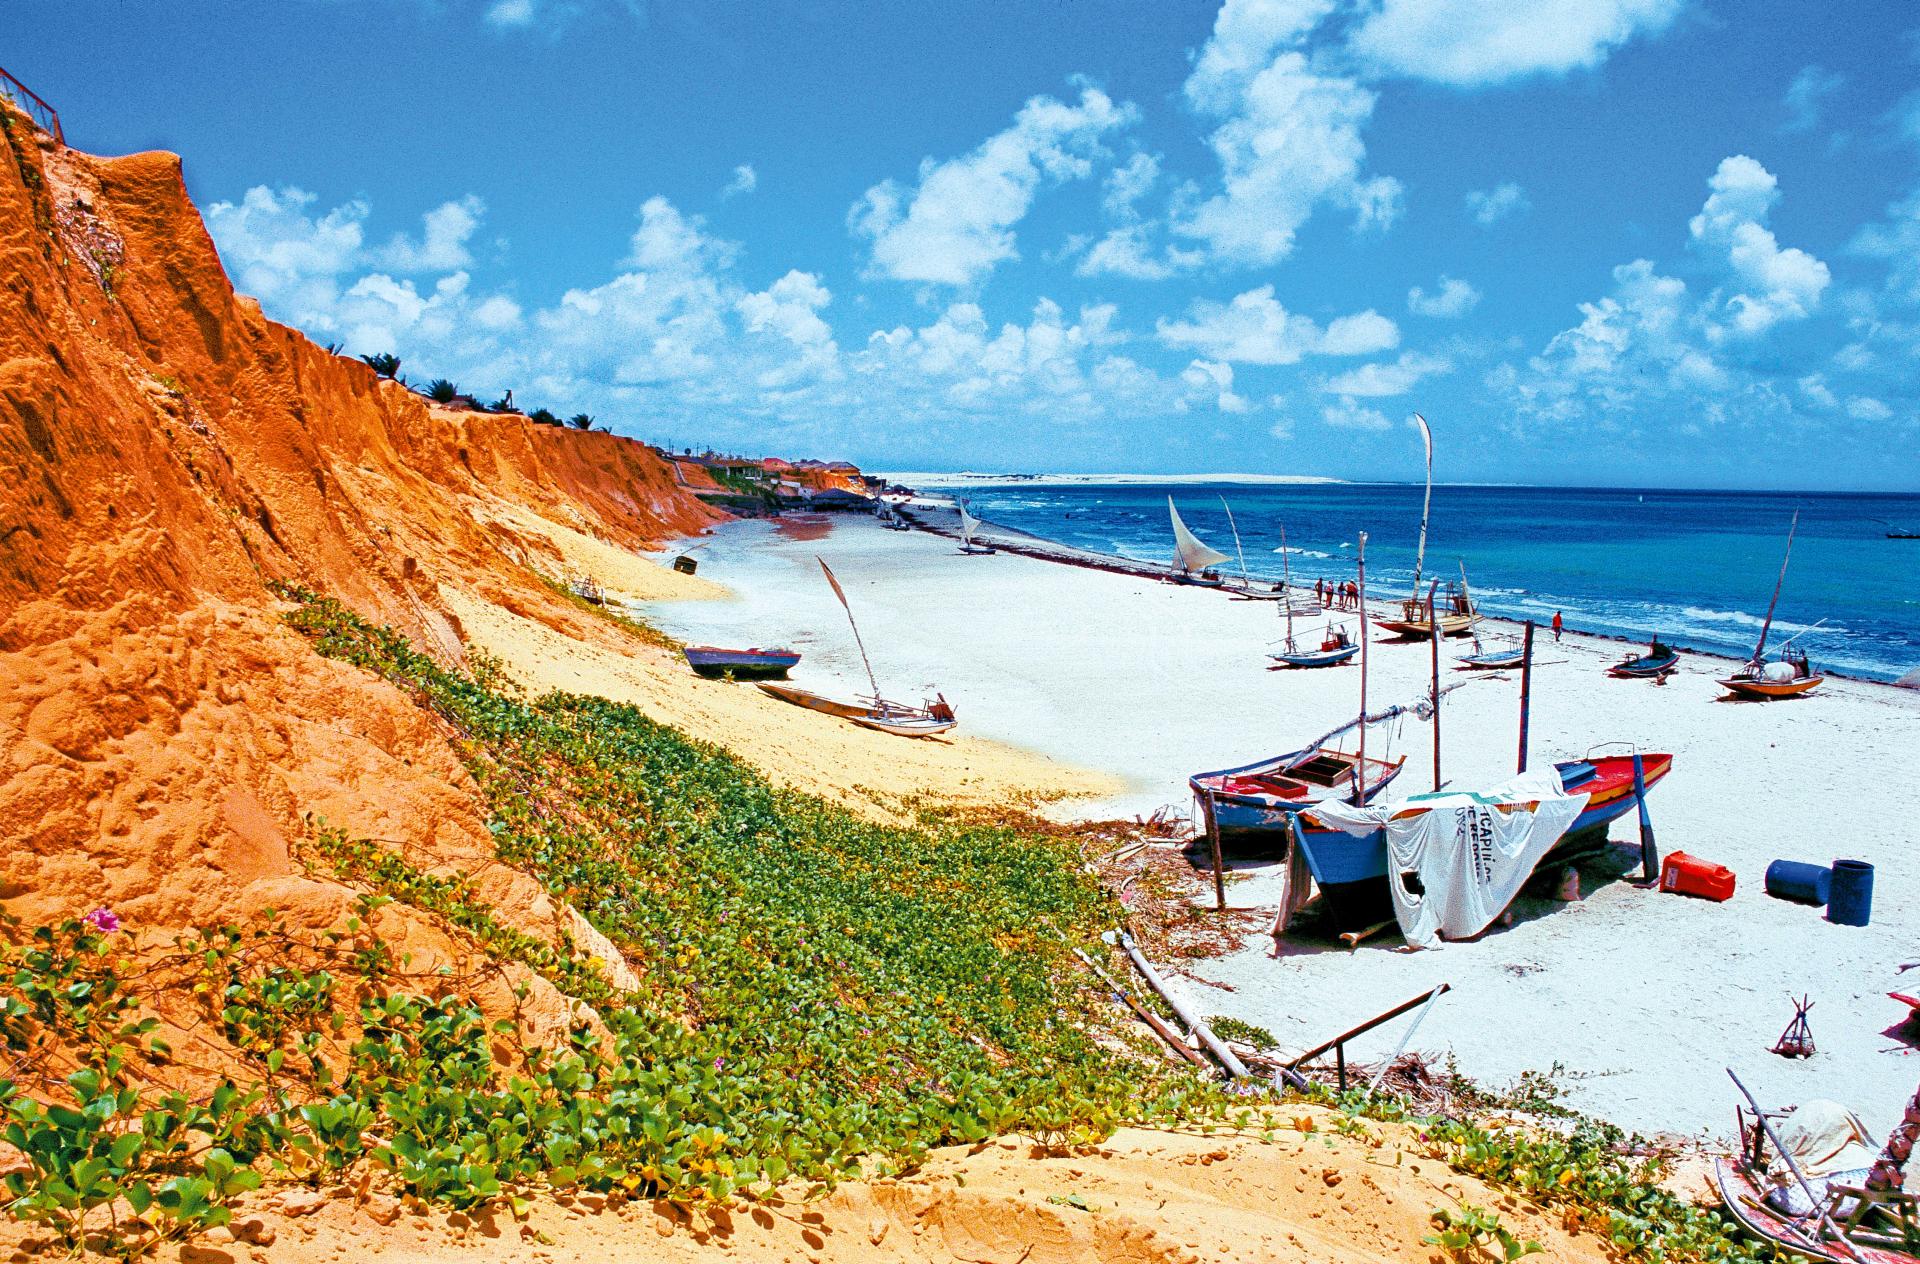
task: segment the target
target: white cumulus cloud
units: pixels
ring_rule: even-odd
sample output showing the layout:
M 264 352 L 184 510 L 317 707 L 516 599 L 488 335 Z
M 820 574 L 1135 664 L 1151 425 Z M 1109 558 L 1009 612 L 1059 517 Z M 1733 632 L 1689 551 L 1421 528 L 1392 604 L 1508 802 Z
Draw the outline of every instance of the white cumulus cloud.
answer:
M 1393 424 L 1385 414 L 1376 409 L 1368 407 L 1351 398 L 1343 398 L 1337 402 L 1323 407 L 1321 417 L 1326 424 L 1335 428 L 1374 431 L 1383 431 L 1391 429 Z
M 1513 182 L 1504 182 L 1490 190 L 1476 190 L 1468 192 L 1464 199 L 1467 214 L 1482 227 L 1490 227 L 1501 220 L 1511 216 L 1525 214 L 1531 207 L 1530 201 L 1521 186 Z
M 1353 397 L 1385 397 L 1405 394 L 1425 377 L 1450 370 L 1452 366 L 1446 359 L 1408 350 L 1394 361 L 1365 364 L 1329 379 L 1322 387 L 1323 393 Z
M 1180 375 L 1188 387 L 1202 397 L 1211 395 L 1218 410 L 1224 413 L 1243 413 L 1249 410 L 1249 402 L 1233 390 L 1234 370 L 1230 364 L 1195 358 Z
M 1381 72 L 1467 89 L 1543 74 L 1559 74 L 1600 65 L 1613 51 L 1636 36 L 1659 34 L 1682 12 L 1683 0 L 1531 0 L 1527 4 L 1500 0 L 1381 0 L 1369 6 L 1348 39 L 1351 50 Z
M 1291 255 L 1298 230 L 1321 205 L 1346 209 L 1359 229 L 1390 227 L 1401 211 L 1402 187 L 1393 177 L 1368 174 L 1362 130 L 1372 116 L 1376 95 L 1353 78 L 1323 69 L 1297 46 L 1332 6 L 1315 0 L 1227 0 L 1183 90 L 1191 109 L 1215 125 L 1206 139 L 1220 166 L 1220 189 L 1211 195 L 1191 194 L 1174 214 L 1174 231 L 1201 242 L 1216 261 L 1239 266 L 1268 266 Z
M 719 196 L 723 200 L 753 192 L 757 187 L 757 172 L 751 164 L 740 164 L 734 168 L 732 177 L 722 189 Z
M 1161 319 L 1157 324 L 1158 338 L 1168 346 L 1193 349 L 1209 359 L 1238 363 L 1280 365 L 1296 363 L 1306 355 L 1368 355 L 1397 346 L 1400 332 L 1393 321 L 1370 310 L 1337 318 L 1324 328 L 1308 317 L 1288 312 L 1276 299 L 1271 284 L 1238 295 L 1226 304 L 1207 299 L 1193 302 L 1185 320 Z
M 1802 320 L 1815 310 L 1831 279 L 1828 266 L 1803 250 L 1781 247 L 1765 222 L 1780 196 L 1776 178 L 1755 160 L 1742 154 L 1724 159 L 1709 182 L 1711 192 L 1700 213 L 1691 220 L 1689 230 L 1694 245 L 1716 261 L 1723 261 L 1733 276 L 1732 292 L 1718 296 L 1720 310 L 1710 318 L 1712 337 L 1761 335 L 1783 320 Z
M 1014 230 L 1043 186 L 1092 176 L 1106 135 L 1130 125 L 1137 114 L 1130 105 L 1117 104 L 1097 88 L 1082 85 L 1079 102 L 1070 104 L 1042 95 L 1029 100 L 1010 125 L 961 158 L 923 161 L 917 184 L 910 188 L 891 180 L 872 186 L 848 214 L 849 229 L 870 244 L 870 272 L 896 280 L 963 287 L 978 283 L 1000 263 L 1018 257 Z
M 1418 285 L 1409 290 L 1407 301 L 1409 310 L 1417 315 L 1435 318 L 1452 319 L 1463 317 L 1477 305 L 1481 297 L 1480 292 L 1468 282 L 1455 278 L 1442 276 L 1436 290 L 1430 293 Z

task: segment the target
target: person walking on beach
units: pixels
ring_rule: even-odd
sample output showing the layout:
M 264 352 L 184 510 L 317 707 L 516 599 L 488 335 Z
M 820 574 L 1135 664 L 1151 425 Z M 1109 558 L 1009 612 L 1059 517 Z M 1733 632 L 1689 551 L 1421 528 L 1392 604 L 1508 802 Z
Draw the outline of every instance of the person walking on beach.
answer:
M 1552 632 L 1556 643 L 1560 642 L 1564 626 L 1561 612 L 1556 610 L 1551 622 Z

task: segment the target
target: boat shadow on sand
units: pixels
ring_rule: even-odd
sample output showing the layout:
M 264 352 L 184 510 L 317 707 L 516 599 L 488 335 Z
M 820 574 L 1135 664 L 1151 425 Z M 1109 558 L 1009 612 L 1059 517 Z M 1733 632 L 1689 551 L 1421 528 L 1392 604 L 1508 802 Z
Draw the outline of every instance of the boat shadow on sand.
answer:
M 1509 905 L 1504 916 L 1479 934 L 1448 943 L 1467 945 L 1491 939 L 1515 928 L 1567 910 L 1570 901 L 1559 897 L 1563 873 L 1570 867 L 1578 874 L 1580 903 L 1619 883 L 1645 886 L 1639 843 L 1609 840 L 1566 858 L 1556 858 L 1533 875 Z M 1316 898 L 1295 915 L 1284 934 L 1271 938 L 1268 957 L 1278 959 L 1367 950 L 1408 951 L 1408 946 L 1387 911 L 1385 927 L 1351 944 L 1342 934 L 1350 928 L 1338 923 Z M 1283 854 L 1245 854 L 1222 858 L 1230 905 L 1238 910 L 1271 913 L 1270 907 L 1232 899 L 1236 888 L 1245 892 L 1245 883 L 1235 883 L 1234 878 L 1275 878 L 1283 872 L 1287 861 Z M 1182 856 L 1201 880 L 1211 882 L 1211 852 L 1203 837 L 1183 849 Z M 1920 1025 L 1909 1035 L 1920 1038 Z

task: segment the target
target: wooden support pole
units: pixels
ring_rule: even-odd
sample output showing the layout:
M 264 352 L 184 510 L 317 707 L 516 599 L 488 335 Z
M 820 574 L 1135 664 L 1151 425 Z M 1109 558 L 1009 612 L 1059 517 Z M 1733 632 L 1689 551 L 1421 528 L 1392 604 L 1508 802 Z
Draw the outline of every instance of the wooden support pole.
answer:
M 1426 1003 L 1436 995 L 1450 991 L 1450 984 L 1442 983 L 1435 988 L 1419 995 L 1317 1046 L 1290 1060 L 1287 1065 L 1296 1069 L 1315 1058 L 1331 1050 L 1338 1050 L 1347 1042 L 1398 1016 Z
M 1225 911 L 1223 851 L 1217 817 L 1210 794 L 1204 798 L 1205 824 L 1209 842 L 1213 880 L 1216 899 L 1216 911 Z
M 1368 665 L 1369 624 L 1366 599 L 1365 552 L 1367 533 L 1363 531 L 1358 534 L 1357 591 L 1359 610 L 1360 650 L 1360 719 L 1355 777 L 1355 804 L 1364 804 L 1366 800 L 1366 732 Z
M 1642 859 L 1643 881 L 1651 883 L 1657 880 L 1660 863 L 1657 847 L 1646 799 L 1646 788 L 1644 779 L 1643 760 L 1641 754 L 1636 750 L 1633 755 L 1633 777 L 1634 791 L 1637 801 Z
M 1440 659 L 1441 630 L 1438 623 L 1436 599 L 1438 581 L 1434 581 L 1429 590 L 1428 607 L 1431 648 L 1431 690 L 1433 737 L 1433 790 L 1438 793 L 1442 786 Z
M 1528 619 L 1524 627 L 1521 678 L 1517 773 L 1526 773 L 1529 756 L 1530 691 L 1535 627 L 1534 620 Z

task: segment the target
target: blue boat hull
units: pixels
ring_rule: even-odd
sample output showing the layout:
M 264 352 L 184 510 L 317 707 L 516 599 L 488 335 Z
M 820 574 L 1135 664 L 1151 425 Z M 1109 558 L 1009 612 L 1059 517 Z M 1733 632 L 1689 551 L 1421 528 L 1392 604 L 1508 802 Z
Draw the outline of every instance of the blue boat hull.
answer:
M 1329 651 L 1318 651 L 1296 654 L 1271 654 L 1271 658 L 1290 667 L 1299 668 L 1314 668 L 1335 666 L 1348 662 L 1359 652 L 1359 645 L 1352 645 Z
M 683 654 L 695 674 L 712 678 L 730 675 L 737 679 L 784 679 L 790 669 L 800 661 L 801 655 L 797 652 L 785 651 L 729 650 L 712 647 L 685 647 Z
M 1371 925 L 1382 919 L 1376 915 L 1391 905 L 1387 886 L 1388 854 L 1384 829 L 1359 836 L 1313 824 L 1300 820 L 1300 843 L 1309 867 L 1335 919 L 1341 926 Z M 1604 833 L 1609 825 L 1636 808 L 1639 800 L 1630 785 L 1620 785 L 1629 760 L 1612 759 L 1607 777 L 1598 778 L 1594 764 L 1586 761 L 1568 761 L 1555 764 L 1564 789 L 1570 793 L 1586 791 L 1592 794 L 1590 802 L 1557 843 L 1554 852 Z M 1649 791 L 1671 767 L 1669 756 L 1649 755 L 1644 780 Z
M 1678 660 L 1678 653 L 1671 653 L 1656 657 L 1645 656 L 1624 661 L 1608 669 L 1613 676 L 1635 678 L 1657 676 L 1675 667 Z

